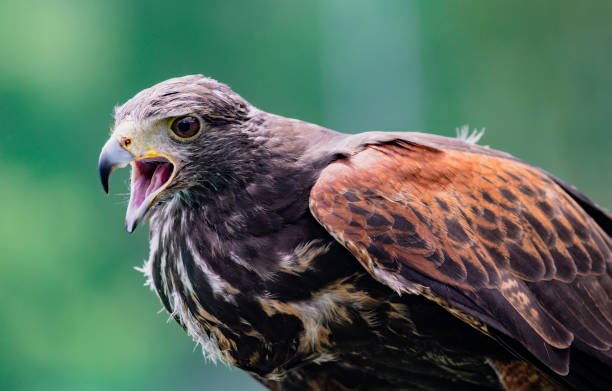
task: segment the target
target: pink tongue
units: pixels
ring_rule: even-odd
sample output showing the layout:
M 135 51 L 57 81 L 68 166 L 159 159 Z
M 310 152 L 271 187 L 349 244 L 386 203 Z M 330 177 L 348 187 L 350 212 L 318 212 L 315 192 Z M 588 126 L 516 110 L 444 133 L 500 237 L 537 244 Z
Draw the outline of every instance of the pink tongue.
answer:
M 169 164 L 160 164 L 155 167 L 155 171 L 150 178 L 145 174 L 139 175 L 132 186 L 132 193 L 131 204 L 136 208 L 140 207 L 147 196 L 154 192 L 168 180 L 172 171 L 172 166 Z
M 171 172 L 171 164 L 158 164 L 151 178 L 150 183 L 146 190 L 145 198 L 156 190 L 160 187 L 169 179 Z

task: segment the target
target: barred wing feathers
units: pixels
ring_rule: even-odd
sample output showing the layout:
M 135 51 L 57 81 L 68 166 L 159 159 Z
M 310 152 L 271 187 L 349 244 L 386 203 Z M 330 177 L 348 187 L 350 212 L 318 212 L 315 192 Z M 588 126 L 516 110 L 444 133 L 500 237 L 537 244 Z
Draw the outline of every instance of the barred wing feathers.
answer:
M 458 149 L 452 143 L 436 145 L 397 139 L 385 143 L 364 145 L 362 150 L 334 161 L 322 171 L 310 195 L 310 209 L 317 220 L 352 253 L 374 278 L 400 292 L 422 293 L 429 298 L 440 299 L 454 308 L 517 340 L 536 357 L 559 374 L 567 374 L 569 369 L 569 347 L 577 341 L 599 352 L 606 358 L 612 357 L 612 239 L 581 206 L 580 201 L 596 209 L 592 203 L 567 192 L 557 180 L 546 173 L 502 153 L 457 142 Z M 598 209 L 598 221 L 610 219 L 606 213 Z

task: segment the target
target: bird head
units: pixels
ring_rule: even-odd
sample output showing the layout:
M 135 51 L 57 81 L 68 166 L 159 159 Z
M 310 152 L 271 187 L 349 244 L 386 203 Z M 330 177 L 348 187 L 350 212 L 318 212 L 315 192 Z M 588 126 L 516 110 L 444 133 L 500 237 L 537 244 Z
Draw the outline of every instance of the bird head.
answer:
M 108 194 L 108 179 L 114 169 L 131 165 L 131 193 L 126 215 L 126 230 L 131 233 L 156 205 L 182 192 L 187 193 L 192 187 L 214 186 L 232 171 L 232 167 L 221 167 L 222 161 L 229 165 L 233 160 L 225 156 L 233 144 L 240 143 L 243 126 L 254 110 L 246 101 L 223 84 L 200 75 L 193 75 L 167 80 L 140 92 L 121 106 L 116 108 L 110 137 L 102 149 L 98 165 L 100 177 L 104 189 Z

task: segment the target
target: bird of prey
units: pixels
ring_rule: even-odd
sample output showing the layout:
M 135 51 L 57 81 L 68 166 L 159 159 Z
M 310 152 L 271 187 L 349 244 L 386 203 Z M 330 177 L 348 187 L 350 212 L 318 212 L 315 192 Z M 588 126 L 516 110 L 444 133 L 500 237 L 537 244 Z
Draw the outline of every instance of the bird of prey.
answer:
M 131 194 L 126 217 L 126 230 L 132 232 L 141 221 L 150 221 L 150 255 L 142 269 L 167 310 L 202 348 L 207 357 L 244 369 L 270 390 L 611 390 L 612 384 L 612 216 L 567 183 L 510 155 L 460 139 L 410 132 L 372 132 L 350 135 L 261 111 L 223 84 L 198 74 L 168 80 L 142 91 L 116 109 L 110 138 L 103 148 L 99 162 L 100 177 L 107 193 L 109 173 L 116 168 L 131 164 Z

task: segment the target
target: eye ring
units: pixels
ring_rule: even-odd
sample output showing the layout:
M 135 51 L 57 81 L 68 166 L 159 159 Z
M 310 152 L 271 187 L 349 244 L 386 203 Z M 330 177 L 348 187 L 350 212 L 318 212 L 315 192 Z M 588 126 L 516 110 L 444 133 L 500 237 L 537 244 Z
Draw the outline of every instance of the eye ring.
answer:
M 191 115 L 187 115 L 185 116 L 177 117 L 172 120 L 170 124 L 170 129 L 174 136 L 178 138 L 183 141 L 190 140 L 196 137 L 199 133 L 201 129 L 201 121 L 198 117 Z

